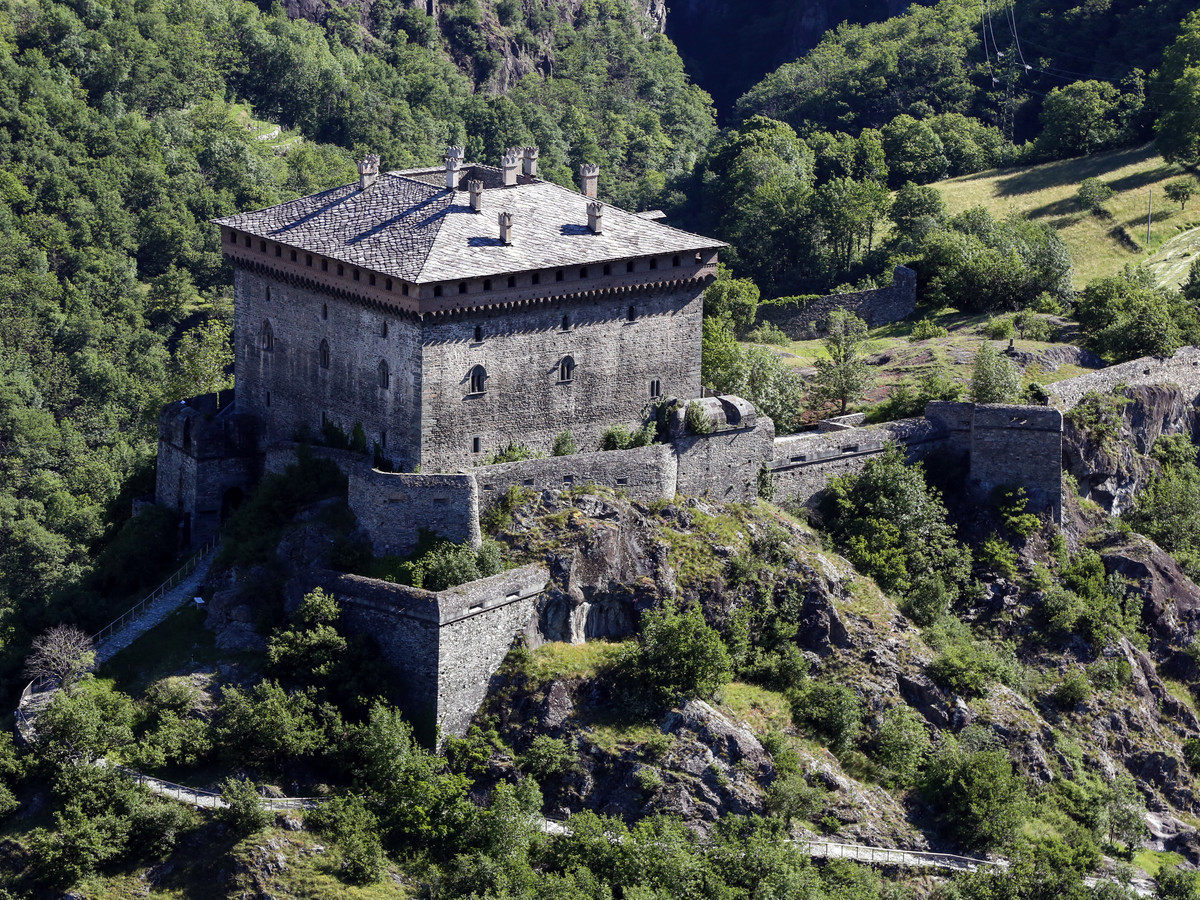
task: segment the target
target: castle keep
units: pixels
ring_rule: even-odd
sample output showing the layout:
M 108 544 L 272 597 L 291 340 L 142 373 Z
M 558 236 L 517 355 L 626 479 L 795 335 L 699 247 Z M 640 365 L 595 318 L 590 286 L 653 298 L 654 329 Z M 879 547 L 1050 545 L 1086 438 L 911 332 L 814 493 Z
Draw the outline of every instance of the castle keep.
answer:
M 701 290 L 716 269 L 718 243 L 595 201 L 595 173 L 585 167 L 583 194 L 537 179 L 537 149 L 511 150 L 500 168 L 464 164 L 460 148 L 450 148 L 444 168 L 378 173 L 375 158 L 364 160 L 360 182 L 256 212 L 219 219 L 223 250 L 235 269 L 237 407 L 262 422 L 266 441 L 295 439 L 335 424 L 349 434 L 357 423 L 398 470 L 448 471 L 477 463 L 489 452 L 514 439 L 546 453 L 557 433 L 569 428 L 582 445 L 594 445 L 609 424 L 642 422 L 648 403 L 666 394 L 689 397 L 700 394 Z

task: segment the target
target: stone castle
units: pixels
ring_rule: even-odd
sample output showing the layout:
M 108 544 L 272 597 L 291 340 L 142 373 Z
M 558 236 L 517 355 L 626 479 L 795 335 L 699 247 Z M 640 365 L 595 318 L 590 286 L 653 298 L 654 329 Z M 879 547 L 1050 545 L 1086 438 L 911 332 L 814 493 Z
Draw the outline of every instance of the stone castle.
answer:
M 273 207 L 217 220 L 225 255 L 235 269 L 235 397 L 211 395 L 167 406 L 160 417 L 157 502 L 180 513 L 185 543 L 205 541 L 265 472 L 280 471 L 295 457 L 296 446 L 334 430 L 359 434 L 393 472 L 377 468 L 363 455 L 328 450 L 347 473 L 350 505 L 378 553 L 408 553 L 424 528 L 455 541 L 480 542 L 479 515 L 513 487 L 547 491 L 594 482 L 648 502 L 685 493 L 733 503 L 754 501 L 765 478 L 773 481 L 777 498 L 809 503 L 833 475 L 855 470 L 893 441 L 917 459 L 939 450 L 966 460 L 970 483 L 983 493 L 1000 484 L 1023 484 L 1035 505 L 1059 517 L 1062 416 L 1055 408 L 932 403 L 924 418 L 875 427 L 830 426 L 822 433 L 776 437 L 773 423 L 740 397 L 704 396 L 700 375 L 703 289 L 715 275 L 721 243 L 597 201 L 597 167 L 583 166 L 578 193 L 537 178 L 537 148 L 510 149 L 497 167 L 466 163 L 459 148 L 450 148 L 442 167 L 380 173 L 377 157 L 363 159 L 358 182 Z M 516 634 L 532 634 L 547 570 L 530 566 L 439 595 L 329 572 L 312 576 L 338 594 L 352 624 L 370 631 L 412 687 L 412 704 L 428 708 L 444 731 L 462 733 Z M 670 441 L 625 451 L 596 451 L 602 432 L 611 425 L 640 426 L 660 400 L 680 400 L 667 423 Z M 515 441 L 548 455 L 556 435 L 569 429 L 584 453 L 484 466 L 487 453 Z M 697 403 L 708 427 L 689 428 L 682 404 Z M 896 291 L 880 297 L 895 305 Z

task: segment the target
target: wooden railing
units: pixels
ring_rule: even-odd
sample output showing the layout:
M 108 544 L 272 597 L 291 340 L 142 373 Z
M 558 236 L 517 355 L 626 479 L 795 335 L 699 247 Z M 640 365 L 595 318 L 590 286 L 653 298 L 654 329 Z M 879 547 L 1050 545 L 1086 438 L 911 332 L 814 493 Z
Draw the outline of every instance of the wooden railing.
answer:
M 147 608 L 181 583 L 194 572 L 200 561 L 214 551 L 219 541 L 219 537 L 213 537 L 184 563 L 182 567 L 173 574 L 150 594 L 92 636 L 93 644 L 97 646 L 102 642 L 134 621 L 144 613 Z

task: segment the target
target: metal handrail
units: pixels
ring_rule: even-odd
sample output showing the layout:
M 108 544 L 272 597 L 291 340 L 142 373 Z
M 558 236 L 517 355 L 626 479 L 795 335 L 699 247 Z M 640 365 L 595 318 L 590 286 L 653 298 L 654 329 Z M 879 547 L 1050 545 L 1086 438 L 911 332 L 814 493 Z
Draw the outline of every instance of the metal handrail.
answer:
M 191 802 L 194 806 L 208 805 L 216 807 L 224 803 L 223 796 L 218 792 L 210 791 L 170 782 L 150 776 L 124 766 L 117 765 L 113 768 L 152 790 L 156 794 L 170 796 L 181 801 Z M 269 810 L 310 809 L 329 800 L 324 797 L 264 797 L 259 800 L 259 806 Z
M 810 855 L 826 858 L 852 859 L 869 863 L 892 864 L 921 864 L 958 869 L 984 866 L 1006 868 L 1005 862 L 976 857 L 894 848 L 879 848 L 862 845 L 815 841 L 796 841 L 797 845 L 806 848 Z
M 160 599 L 170 590 L 174 588 L 195 571 L 201 560 L 214 551 L 219 541 L 219 537 L 215 536 L 185 562 L 183 566 L 173 574 L 150 594 L 92 636 L 93 645 L 98 645 L 136 619 L 145 611 L 146 607 Z

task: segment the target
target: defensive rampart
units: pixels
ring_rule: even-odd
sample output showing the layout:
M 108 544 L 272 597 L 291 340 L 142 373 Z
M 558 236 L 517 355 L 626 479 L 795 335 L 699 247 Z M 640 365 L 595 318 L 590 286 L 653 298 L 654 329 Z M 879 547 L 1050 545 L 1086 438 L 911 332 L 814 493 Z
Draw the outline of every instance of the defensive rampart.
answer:
M 916 272 L 903 266 L 896 266 L 893 275 L 893 282 L 890 287 L 847 293 L 827 295 L 795 300 L 783 303 L 763 303 L 758 308 L 757 321 L 771 323 L 782 329 L 792 340 L 806 340 L 821 337 L 830 313 L 836 309 L 844 309 L 853 313 L 867 323 L 868 327 L 874 327 L 902 320 L 914 312 L 916 301 Z
M 1172 357 L 1146 357 L 1108 367 L 1088 374 L 1065 380 L 1046 386 L 1047 392 L 1057 399 L 1057 405 L 1064 409 L 1072 409 L 1088 392 L 1109 393 L 1121 386 L 1140 386 L 1164 384 L 1174 384 L 1179 386 L 1189 401 L 1195 402 L 1200 396 L 1200 347 L 1189 346 L 1178 350 Z
M 479 467 L 472 470 L 472 476 L 478 482 L 481 506 L 486 509 L 498 502 L 514 486 L 539 491 L 550 489 L 561 490 L 590 483 L 609 487 L 626 492 L 630 498 L 644 502 L 673 497 L 677 492 L 677 465 L 672 447 L 665 444 L 656 444 L 645 447 L 626 450 L 580 453 L 567 456 L 543 458 Z
M 491 680 L 516 637 L 534 627 L 538 601 L 549 579 L 548 571 L 540 565 L 529 565 L 437 593 L 362 577 L 331 572 L 318 572 L 311 587 L 321 587 L 339 600 L 347 627 L 375 638 L 385 659 L 400 672 L 403 680 L 401 693 L 410 709 L 427 711 L 444 734 L 463 735 L 487 692 Z

